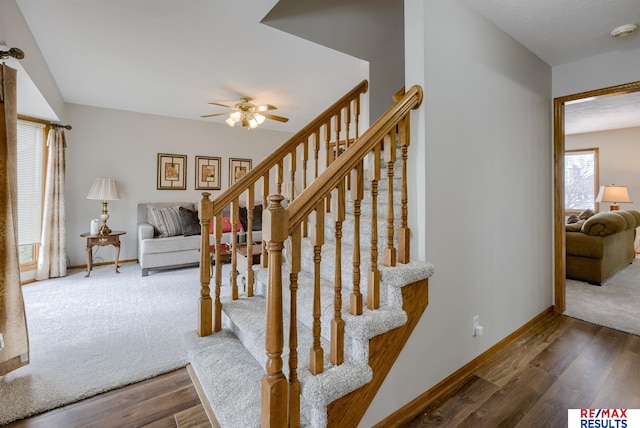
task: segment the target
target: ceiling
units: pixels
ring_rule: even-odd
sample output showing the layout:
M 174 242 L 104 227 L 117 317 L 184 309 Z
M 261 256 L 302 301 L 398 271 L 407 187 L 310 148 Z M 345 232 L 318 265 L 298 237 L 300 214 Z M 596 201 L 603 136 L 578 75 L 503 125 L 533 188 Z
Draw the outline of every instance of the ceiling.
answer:
M 173 0 L 16 0 L 66 102 L 219 123 L 223 123 L 225 116 L 201 120 L 199 115 L 223 112 L 222 108 L 206 104 L 211 101 L 232 103 L 242 96 L 253 97 L 256 104 L 269 103 L 279 108 L 273 113 L 291 118 L 289 123 L 266 121 L 262 128 L 295 132 L 369 74 L 369 64 L 365 61 L 259 23 L 279 0 L 191 0 L 187 3 Z M 640 7 L 637 0 L 616 0 L 615 7 L 600 0 L 535 0 L 465 0 L 475 9 L 551 66 L 555 66 L 611 51 L 640 49 L 640 33 L 619 40 L 608 36 L 612 28 L 632 22 L 640 25 Z M 598 117 L 602 120 L 613 111 L 616 118 L 627 117 L 626 122 L 617 122 L 616 127 L 640 126 L 639 96 L 630 97 L 624 102 L 617 96 L 598 102 L 567 105 L 567 128 L 592 131 Z M 309 0 L 317 10 L 322 9 L 323 0 Z M 591 129 L 577 122 L 588 116 Z M 345 5 L 358 0 L 344 0 Z M 339 7 L 330 13 L 341 13 Z M 614 125 L 598 124 L 600 128 Z

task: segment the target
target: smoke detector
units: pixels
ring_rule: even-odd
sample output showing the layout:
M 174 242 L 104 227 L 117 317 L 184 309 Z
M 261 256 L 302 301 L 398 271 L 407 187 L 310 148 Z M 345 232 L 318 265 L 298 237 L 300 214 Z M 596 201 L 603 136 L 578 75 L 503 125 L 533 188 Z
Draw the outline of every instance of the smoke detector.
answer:
M 613 29 L 610 34 L 612 37 L 617 38 L 624 37 L 632 34 L 638 29 L 638 25 L 634 24 L 626 24 L 621 26 L 620 26 Z

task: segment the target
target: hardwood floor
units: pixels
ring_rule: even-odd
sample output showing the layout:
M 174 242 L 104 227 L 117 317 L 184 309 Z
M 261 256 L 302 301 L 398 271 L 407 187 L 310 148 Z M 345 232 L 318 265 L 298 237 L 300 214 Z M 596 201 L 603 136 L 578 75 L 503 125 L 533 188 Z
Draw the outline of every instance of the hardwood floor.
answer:
M 102 428 L 145 427 L 161 428 L 210 427 L 200 401 L 186 369 L 179 370 L 102 394 L 38 415 L 9 424 L 5 428 L 49 428 L 98 427 Z
M 554 316 L 535 327 L 519 340 L 511 344 L 444 396 L 433 400 L 412 422 L 402 425 L 406 428 L 433 427 L 522 427 L 564 427 L 567 423 L 567 408 L 640 408 L 640 337 L 563 316 Z
M 640 408 L 640 337 L 563 316 L 550 317 L 503 350 L 446 394 L 428 404 L 418 417 L 401 426 L 407 428 L 438 427 L 520 427 L 566 427 L 567 408 Z M 210 427 L 186 368 L 165 375 L 96 396 L 52 411 L 10 424 L 7 428 L 108 427 Z

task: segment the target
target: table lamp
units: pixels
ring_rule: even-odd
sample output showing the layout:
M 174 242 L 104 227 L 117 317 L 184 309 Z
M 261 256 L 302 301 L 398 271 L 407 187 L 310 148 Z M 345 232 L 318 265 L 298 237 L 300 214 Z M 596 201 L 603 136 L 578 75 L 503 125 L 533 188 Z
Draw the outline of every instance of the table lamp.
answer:
M 617 186 L 613 185 L 607 186 L 600 186 L 600 190 L 595 200 L 597 202 L 611 202 L 610 211 L 619 210 L 619 206 L 618 203 L 633 203 L 629 196 L 627 186 Z
M 86 199 L 102 200 L 103 208 L 100 217 L 102 224 L 99 230 L 98 234 L 102 236 L 108 236 L 111 232 L 106 223 L 109 217 L 107 206 L 109 200 L 119 200 L 120 196 L 118 190 L 116 180 L 114 179 L 96 178 Z

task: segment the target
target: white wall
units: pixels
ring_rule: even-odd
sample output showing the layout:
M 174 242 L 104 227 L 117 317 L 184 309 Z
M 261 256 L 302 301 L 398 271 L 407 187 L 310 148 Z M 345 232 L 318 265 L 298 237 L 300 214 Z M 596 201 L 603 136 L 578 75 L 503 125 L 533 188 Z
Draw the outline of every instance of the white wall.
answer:
M 559 66 L 553 67 L 553 98 L 599 89 L 631 82 L 640 81 L 640 48 L 635 50 L 615 51 Z
M 253 159 L 254 166 L 276 148 L 290 138 L 291 134 L 261 129 L 231 128 L 224 125 L 115 110 L 67 104 L 67 122 L 73 126 L 72 131 L 66 131 L 67 149 L 66 209 L 67 219 L 67 251 L 71 266 L 83 265 L 85 261 L 84 251 L 85 241 L 79 234 L 88 231 L 90 219 L 97 218 L 102 208 L 101 201 L 85 199 L 96 177 L 117 179 L 123 199 L 109 202 L 109 227 L 113 230 L 123 230 L 128 233 L 122 237 L 120 260 L 136 259 L 136 211 L 138 202 L 169 201 L 200 201 L 202 190 L 195 190 L 195 155 L 222 157 L 221 183 L 223 192 L 228 186 L 229 157 Z M 187 155 L 186 190 L 156 190 L 157 153 L 167 153 Z M 106 261 L 112 261 L 114 257 L 113 247 L 99 247 L 97 254 Z M 222 191 L 209 191 L 214 199 Z
M 425 93 L 423 105 L 412 120 L 412 171 L 417 178 L 411 193 L 412 213 L 418 213 L 411 218 L 413 255 L 435 264 L 435 273 L 430 281 L 429 306 L 360 425 L 371 426 L 427 390 L 552 305 L 552 167 L 550 106 L 551 68 L 471 9 L 461 0 L 405 0 L 405 32 L 407 64 L 407 87 L 417 83 L 423 86 Z M 485 329 L 485 336 L 472 338 L 472 318 L 478 314 Z
M 565 150 L 571 150 L 591 148 L 599 148 L 599 177 L 600 185 L 608 185 L 612 184 L 628 186 L 629 194 L 633 203 L 627 204 L 620 204 L 621 209 L 629 209 L 640 210 L 640 175 L 638 169 L 637 161 L 640 157 L 640 127 L 570 135 L 565 136 Z M 608 211 L 609 203 L 600 203 L 600 211 Z

